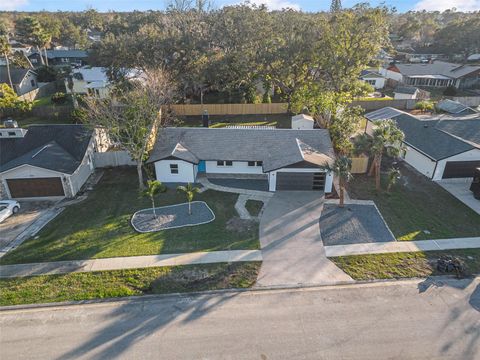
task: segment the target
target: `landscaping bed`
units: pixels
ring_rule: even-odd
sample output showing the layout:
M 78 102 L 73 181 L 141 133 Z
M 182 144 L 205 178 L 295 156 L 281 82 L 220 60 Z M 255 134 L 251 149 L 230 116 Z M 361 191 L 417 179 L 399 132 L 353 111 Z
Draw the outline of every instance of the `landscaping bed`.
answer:
M 247 200 L 245 204 L 245 207 L 250 214 L 251 216 L 256 217 L 260 214 L 261 209 L 262 209 L 264 204 L 262 201 L 256 200 Z
M 136 172 L 133 168 L 118 168 L 106 170 L 102 179 L 83 202 L 69 206 L 40 232 L 36 238 L 30 239 L 0 259 L 0 264 L 24 263 L 126 256 L 148 255 L 202 251 L 253 249 L 259 249 L 258 224 L 247 228 L 242 232 L 230 230 L 226 223 L 237 214 L 234 208 L 238 195 L 209 190 L 197 195 L 195 199 L 206 202 L 216 216 L 215 220 L 209 223 L 192 227 L 186 227 L 147 233 L 137 233 L 130 224 L 131 217 L 139 209 L 150 208 L 150 200 L 139 196 L 138 190 Z M 179 193 L 174 189 L 169 189 L 156 197 L 155 202 L 158 206 L 166 206 L 185 202 L 184 194 Z
M 445 275 L 445 273 L 438 271 L 436 267 L 437 260 L 443 256 L 454 256 L 459 258 L 466 264 L 468 274 L 480 274 L 480 249 L 465 249 L 463 250 L 429 251 L 425 252 L 416 252 L 377 254 L 359 255 L 328 258 L 346 273 L 356 280 L 390 279 L 397 278 L 424 277 L 435 275 Z
M 144 209 L 136 212 L 133 216 L 131 222 L 136 231 L 141 233 L 152 232 L 189 226 L 194 226 L 209 223 L 215 219 L 215 215 L 205 202 L 201 201 L 195 201 L 191 203 L 191 213 L 189 213 L 189 204 L 187 203 L 173 205 L 155 208 L 155 215 L 153 209 Z
M 52 275 L 7 279 L 0 279 L 0 306 L 67 301 L 72 301 L 142 295 L 200 291 L 233 288 L 247 288 L 254 285 L 260 268 L 260 262 L 241 262 L 229 264 L 225 263 L 180 266 L 95 272 L 87 273 L 75 273 L 63 275 Z
M 253 114 L 231 115 L 209 115 L 210 127 L 216 128 L 239 125 L 242 126 L 272 126 L 278 128 L 291 128 L 291 115 L 286 113 L 282 114 Z M 202 115 L 196 116 L 183 116 L 179 117 L 177 126 L 202 126 Z
M 354 199 L 373 200 L 379 209 L 383 217 L 397 240 L 414 240 L 435 239 L 480 236 L 480 216 L 437 184 L 433 182 L 402 164 L 400 168 L 402 177 L 398 184 L 394 185 L 390 193 L 383 190 L 379 193 L 375 189 L 374 179 L 365 175 L 355 175 L 353 180 L 349 183 L 348 190 L 350 197 Z M 382 183 L 382 189 L 386 189 L 386 184 Z

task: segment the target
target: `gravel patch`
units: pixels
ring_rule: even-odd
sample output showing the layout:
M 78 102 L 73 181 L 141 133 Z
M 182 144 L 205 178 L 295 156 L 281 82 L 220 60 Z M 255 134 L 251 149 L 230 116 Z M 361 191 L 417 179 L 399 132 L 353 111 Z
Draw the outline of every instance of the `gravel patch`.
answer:
M 365 243 L 396 241 L 394 237 L 381 216 L 376 206 L 372 205 L 346 204 L 344 208 L 340 208 L 335 204 L 325 204 L 320 219 L 320 229 L 323 242 L 325 246 Z
M 154 217 L 152 209 L 144 209 L 136 212 L 131 219 L 131 223 L 135 230 L 142 233 L 149 232 L 154 232 L 168 229 L 199 225 L 209 223 L 215 219 L 215 215 L 205 202 L 201 201 L 195 201 L 191 203 L 192 212 L 191 216 L 188 212 L 188 203 L 179 204 L 161 207 L 156 208 L 157 219 Z

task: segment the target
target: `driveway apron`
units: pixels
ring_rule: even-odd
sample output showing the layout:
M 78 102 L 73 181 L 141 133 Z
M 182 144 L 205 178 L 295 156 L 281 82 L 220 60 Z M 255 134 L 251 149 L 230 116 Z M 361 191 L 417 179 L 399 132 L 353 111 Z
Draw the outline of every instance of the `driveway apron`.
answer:
M 277 191 L 270 200 L 260 220 L 260 240 L 262 251 L 263 262 L 256 286 L 269 286 L 321 284 L 335 284 L 341 282 L 353 282 L 352 278 L 332 263 L 326 256 L 320 233 L 319 220 L 324 200 L 323 193 L 312 191 Z

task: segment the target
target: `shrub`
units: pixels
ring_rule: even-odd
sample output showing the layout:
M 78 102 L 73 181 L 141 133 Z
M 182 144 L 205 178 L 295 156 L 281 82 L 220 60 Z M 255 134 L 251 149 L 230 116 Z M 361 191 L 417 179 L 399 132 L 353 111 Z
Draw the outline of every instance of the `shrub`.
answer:
M 429 101 L 420 101 L 415 104 L 415 109 L 420 110 L 423 112 L 425 112 L 429 111 L 433 112 L 435 107 L 433 103 Z
M 57 72 L 55 68 L 46 66 L 42 66 L 36 69 L 37 77 L 37 81 L 40 82 L 51 82 L 56 80 L 57 78 Z
M 64 104 L 66 101 L 66 97 L 65 93 L 61 92 L 57 92 L 53 94 L 51 98 L 52 103 L 56 105 Z
M 457 89 L 453 86 L 449 86 L 443 91 L 443 95 L 448 96 L 453 96 L 457 95 Z
M 74 123 L 79 124 L 85 123 L 87 119 L 87 111 L 81 108 L 76 108 L 78 109 L 74 109 L 71 113 L 71 116 Z

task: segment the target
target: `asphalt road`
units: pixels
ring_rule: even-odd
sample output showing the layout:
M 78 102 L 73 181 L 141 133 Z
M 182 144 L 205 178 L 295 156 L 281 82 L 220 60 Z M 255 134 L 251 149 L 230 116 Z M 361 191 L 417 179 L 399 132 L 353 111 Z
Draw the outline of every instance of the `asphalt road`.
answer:
M 467 280 L 436 283 L 408 281 L 395 284 L 351 285 L 314 289 L 257 291 L 189 296 L 156 297 L 143 300 L 0 312 L 0 359 L 112 359 L 257 359 L 261 360 L 282 359 L 480 359 L 480 278 Z

